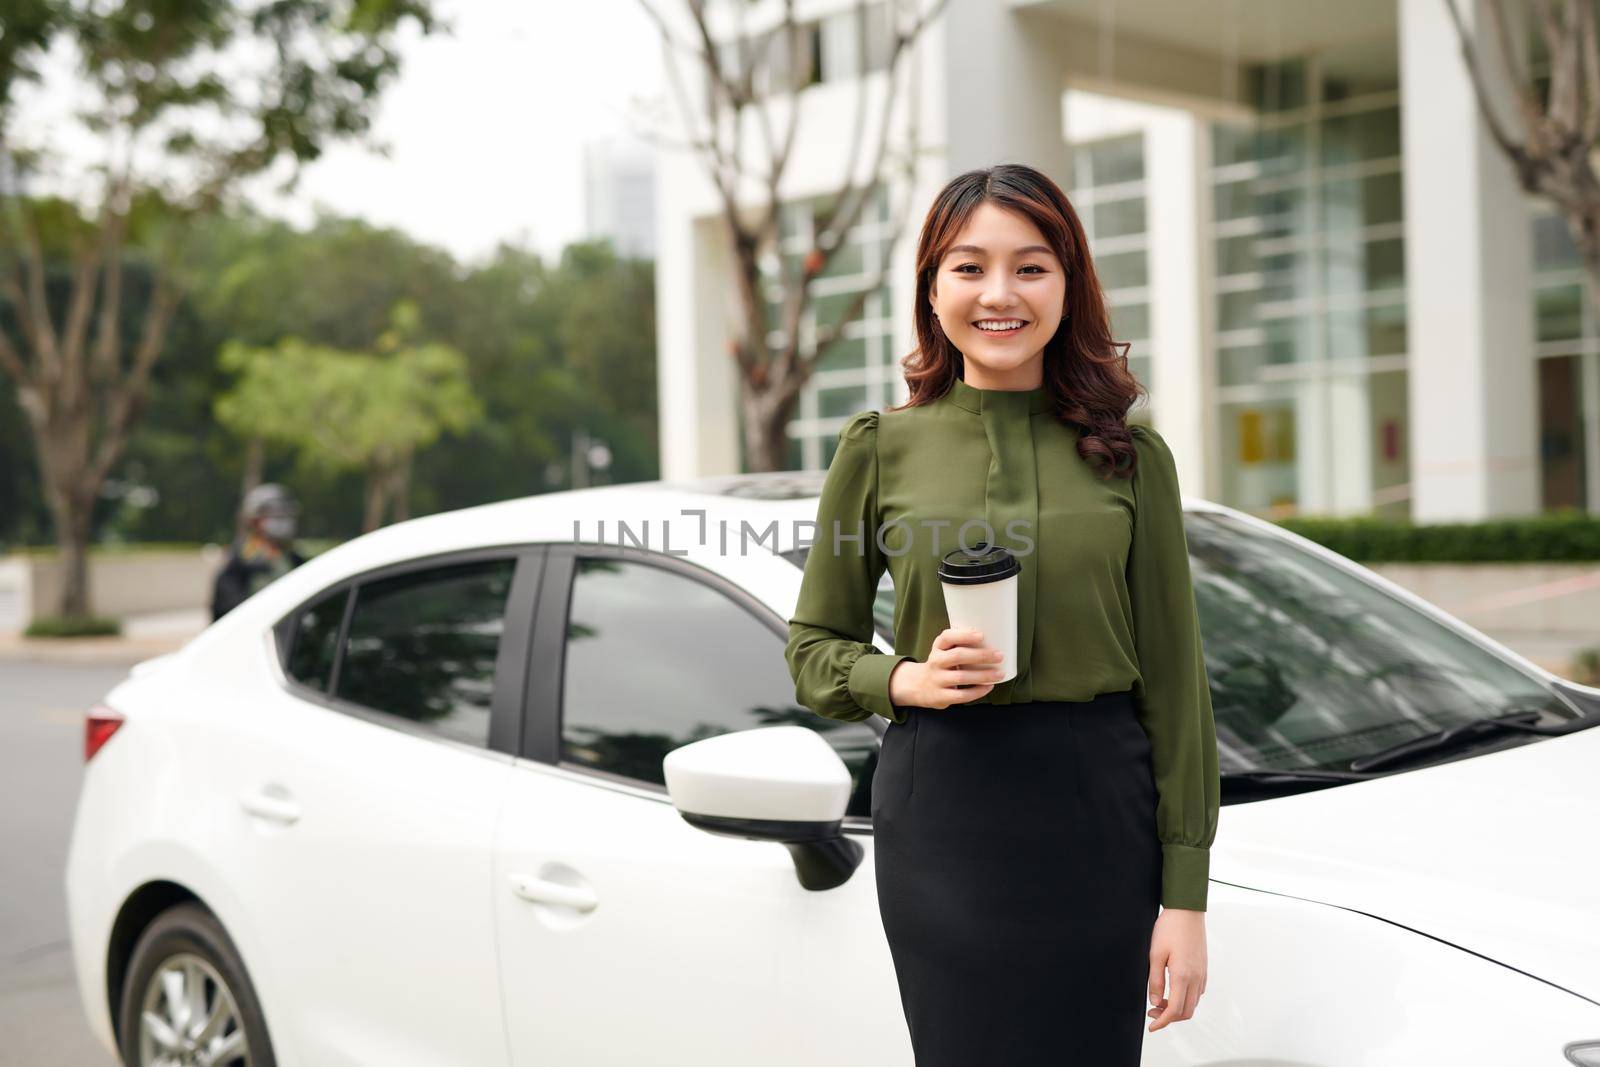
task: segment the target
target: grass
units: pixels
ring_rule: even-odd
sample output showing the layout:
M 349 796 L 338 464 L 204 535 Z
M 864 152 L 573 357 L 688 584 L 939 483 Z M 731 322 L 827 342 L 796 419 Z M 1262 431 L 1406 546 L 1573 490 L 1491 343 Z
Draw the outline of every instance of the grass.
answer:
M 99 616 L 73 617 L 54 616 L 43 616 L 34 619 L 24 632 L 24 636 L 32 638 L 58 638 L 116 636 L 121 634 L 121 622 L 118 618 Z

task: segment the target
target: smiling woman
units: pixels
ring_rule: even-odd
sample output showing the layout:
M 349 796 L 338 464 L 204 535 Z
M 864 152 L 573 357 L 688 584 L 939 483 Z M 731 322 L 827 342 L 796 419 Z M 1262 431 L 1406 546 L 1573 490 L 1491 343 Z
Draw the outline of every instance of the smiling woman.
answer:
M 1018 164 L 961 174 L 934 198 L 917 247 L 916 351 L 903 362 L 912 398 L 897 409 L 858 412 L 843 429 L 818 502 L 817 541 L 809 552 L 786 653 L 799 701 L 822 716 L 845 721 L 888 718 L 872 793 L 878 899 L 918 1067 L 1073 1059 L 1113 1067 L 1137 1064 L 1142 1040 L 1136 1001 L 1148 991 L 1153 1030 L 1191 1016 L 1205 985 L 1203 914 L 1219 803 L 1215 741 L 1172 454 L 1154 430 L 1125 421 L 1141 387 L 1127 369 L 1125 347 L 1114 342 L 1082 225 L 1069 201 L 1045 174 Z M 1001 679 L 996 636 L 951 628 L 938 564 L 974 524 L 1017 558 L 1015 674 Z M 870 642 L 885 572 L 893 576 L 893 655 L 882 655 Z

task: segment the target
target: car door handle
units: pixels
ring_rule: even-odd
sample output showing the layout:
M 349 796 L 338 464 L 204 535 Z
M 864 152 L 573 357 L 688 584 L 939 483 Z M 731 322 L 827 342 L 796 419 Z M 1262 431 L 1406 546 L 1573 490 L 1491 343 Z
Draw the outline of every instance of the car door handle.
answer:
M 301 815 L 300 807 L 285 795 L 278 795 L 265 791 L 240 795 L 239 800 L 241 808 L 250 815 L 284 825 L 291 825 L 298 821 Z
M 582 911 L 592 911 L 598 904 L 597 894 L 587 887 L 567 885 L 529 875 L 512 874 L 510 878 L 512 889 L 521 898 L 532 902 L 551 904 L 569 907 Z

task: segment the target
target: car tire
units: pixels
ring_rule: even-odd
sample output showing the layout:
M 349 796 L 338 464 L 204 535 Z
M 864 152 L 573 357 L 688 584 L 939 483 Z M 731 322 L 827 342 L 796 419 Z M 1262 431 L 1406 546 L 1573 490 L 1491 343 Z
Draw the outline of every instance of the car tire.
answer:
M 236 948 L 215 916 L 196 903 L 183 903 L 160 914 L 140 936 L 131 956 L 121 998 L 117 1045 L 126 1067 L 147 1067 L 159 1061 L 220 1067 L 275 1067 L 275 1060 L 258 999 Z

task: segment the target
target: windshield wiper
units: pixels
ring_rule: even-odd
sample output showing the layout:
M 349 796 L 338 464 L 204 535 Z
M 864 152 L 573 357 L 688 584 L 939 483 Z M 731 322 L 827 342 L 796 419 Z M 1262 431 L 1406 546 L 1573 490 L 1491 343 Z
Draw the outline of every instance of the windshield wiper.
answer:
M 1381 773 L 1367 773 L 1338 769 L 1307 767 L 1303 768 L 1268 769 L 1262 768 L 1222 772 L 1220 785 L 1223 799 L 1233 802 L 1323 789 L 1383 776 Z
M 1540 725 L 1538 721 L 1544 713 L 1538 709 L 1528 709 L 1497 716 L 1473 720 L 1417 737 L 1351 760 L 1348 766 L 1351 771 L 1367 771 L 1405 761 L 1415 756 L 1443 751 L 1467 742 L 1517 732 L 1552 736 L 1572 732 L 1584 721 L 1580 720 L 1558 725 Z
M 1338 782 L 1367 780 L 1380 775 L 1352 770 L 1313 768 L 1288 768 L 1284 769 L 1257 769 L 1223 772 L 1219 776 L 1224 781 L 1245 781 L 1268 784 L 1318 782 Z

